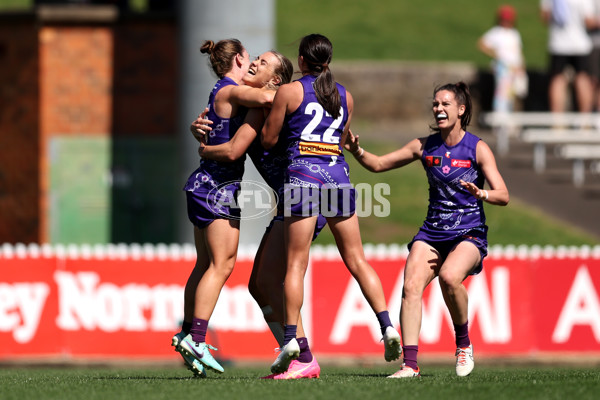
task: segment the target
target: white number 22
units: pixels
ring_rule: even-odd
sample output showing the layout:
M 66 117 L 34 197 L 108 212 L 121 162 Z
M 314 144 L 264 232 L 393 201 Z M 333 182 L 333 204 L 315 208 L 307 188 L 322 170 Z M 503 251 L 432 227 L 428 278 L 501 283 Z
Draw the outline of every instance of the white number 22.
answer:
M 309 124 L 305 127 L 301 134 L 301 141 L 320 142 L 338 144 L 340 141 L 340 137 L 333 136 L 335 132 L 339 127 L 343 119 L 343 107 L 340 107 L 340 116 L 334 120 L 328 128 L 323 134 L 322 141 L 320 135 L 312 132 L 319 126 L 324 114 L 329 117 L 331 117 L 331 115 L 325 111 L 319 103 L 312 102 L 307 105 L 304 113 L 308 115 L 313 115 L 313 117 Z

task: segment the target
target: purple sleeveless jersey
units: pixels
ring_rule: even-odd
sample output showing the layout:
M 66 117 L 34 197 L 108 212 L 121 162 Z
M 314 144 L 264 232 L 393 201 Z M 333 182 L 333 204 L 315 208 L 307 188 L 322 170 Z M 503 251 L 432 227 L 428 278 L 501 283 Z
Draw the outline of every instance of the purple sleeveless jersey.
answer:
M 479 249 L 483 258 L 487 253 L 487 229 L 482 200 L 476 199 L 473 195 L 460 185 L 460 180 L 475 183 L 479 188 L 483 187 L 484 177 L 477 163 L 476 154 L 476 146 L 481 139 L 467 131 L 462 139 L 456 146 L 449 146 L 445 144 L 439 133 L 431 135 L 427 138 L 421 161 L 427 175 L 429 184 L 429 203 L 427 217 L 419 231 L 409 246 L 416 240 L 423 240 L 435 246 L 435 242 L 446 242 L 448 251 L 457 243 L 463 240 L 471 240 Z M 480 264 L 472 273 L 477 273 L 482 269 Z M 445 258 L 443 248 L 438 248 Z
M 313 87 L 316 77 L 311 75 L 306 75 L 298 80 L 304 88 L 304 98 L 297 110 L 287 116 L 281 133 L 286 139 L 288 151 L 288 157 L 291 161 L 304 160 L 314 164 L 344 164 L 345 161 L 340 143 L 340 139 L 348 118 L 348 112 L 346 100 L 346 89 L 341 85 L 336 83 L 341 99 L 340 115 L 336 120 L 325 111 L 318 101 Z
M 328 217 L 353 215 L 355 208 L 355 194 L 349 179 L 349 168 L 344 158 L 340 141 L 345 126 L 348 119 L 348 111 L 346 99 L 346 89 L 342 86 L 336 83 L 341 99 L 340 117 L 334 118 L 325 111 L 318 101 L 313 87 L 316 77 L 311 75 L 306 75 L 299 79 L 304 89 L 304 96 L 299 108 L 287 116 L 280 136 L 285 138 L 289 163 L 287 171 L 286 186 L 284 198 L 286 215 L 309 216 L 320 214 Z
M 200 228 L 204 228 L 216 218 L 239 219 L 240 213 L 236 200 L 244 170 L 244 164 L 245 156 L 233 162 L 222 162 L 206 159 L 200 159 L 200 166 L 189 177 L 184 187 L 187 197 L 188 216 L 191 222 Z M 219 90 L 230 85 L 238 85 L 231 79 L 226 77 L 216 83 L 209 96 L 208 106 L 209 110 L 206 118 L 213 121 L 212 130 L 207 137 L 207 145 L 217 145 L 229 141 L 243 122 L 247 109 L 241 108 L 236 116 L 232 118 L 222 118 L 216 114 L 214 106 L 214 99 Z
M 421 229 L 429 235 L 432 240 L 447 240 L 455 238 L 473 229 L 484 229 L 486 220 L 481 200 L 476 199 L 473 195 L 461 186 L 459 181 L 472 182 L 479 187 L 483 187 L 484 177 L 478 166 L 476 158 L 476 147 L 480 138 L 466 131 L 462 140 L 456 146 L 449 146 L 444 143 L 440 134 L 433 134 L 427 138 L 421 161 L 426 171 L 429 183 L 429 204 L 427 217 Z
M 288 162 L 284 144 L 285 144 L 285 139 L 281 136 L 276 145 L 272 148 L 268 150 L 263 148 L 260 141 L 260 137 L 257 136 L 248 149 L 247 153 L 260 175 L 271 188 L 278 195 L 277 214 L 267 228 L 268 232 L 271 228 L 273 223 L 278 220 L 282 222 L 284 210 L 283 208 L 284 190 L 284 185 Z M 320 214 L 315 227 L 313 239 L 314 241 L 326 224 L 326 219 Z

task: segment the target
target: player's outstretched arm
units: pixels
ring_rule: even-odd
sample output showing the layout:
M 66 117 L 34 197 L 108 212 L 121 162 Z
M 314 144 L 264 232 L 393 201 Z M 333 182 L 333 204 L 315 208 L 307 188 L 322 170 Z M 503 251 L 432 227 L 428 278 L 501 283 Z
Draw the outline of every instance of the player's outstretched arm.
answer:
M 369 152 L 360 146 L 359 141 L 359 136 L 354 134 L 350 131 L 346 140 L 345 148 L 352 153 L 357 161 L 365 168 L 372 172 L 382 172 L 402 167 L 420 158 L 421 157 L 424 140 L 423 138 L 415 139 L 411 141 L 401 148 L 392 152 L 379 156 Z

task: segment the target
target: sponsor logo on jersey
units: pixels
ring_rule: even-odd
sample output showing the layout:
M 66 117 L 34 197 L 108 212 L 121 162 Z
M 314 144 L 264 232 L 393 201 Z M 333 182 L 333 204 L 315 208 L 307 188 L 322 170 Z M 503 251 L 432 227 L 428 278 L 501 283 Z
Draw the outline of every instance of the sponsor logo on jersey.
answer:
M 440 156 L 426 156 L 425 159 L 427 167 L 441 167 L 442 163 L 442 157 Z
M 326 156 L 334 155 L 336 156 L 341 154 L 341 150 L 337 144 L 314 143 L 302 141 L 298 143 L 300 154 L 305 155 L 328 155 Z
M 463 168 L 470 168 L 471 166 L 471 160 L 466 160 L 452 159 L 451 161 L 451 165 L 452 167 Z

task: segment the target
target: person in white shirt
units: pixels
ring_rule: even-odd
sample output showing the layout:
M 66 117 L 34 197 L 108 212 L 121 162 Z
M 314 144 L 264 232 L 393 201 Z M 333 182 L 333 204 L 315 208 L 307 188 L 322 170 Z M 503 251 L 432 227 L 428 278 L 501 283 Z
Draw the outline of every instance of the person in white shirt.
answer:
M 492 58 L 492 65 L 495 81 L 495 88 L 493 102 L 493 111 L 506 112 L 514 111 L 516 98 L 527 96 L 527 77 L 524 62 L 522 41 L 519 31 L 515 28 L 516 12 L 512 6 L 504 5 L 498 8 L 496 25 L 483 34 L 477 44 L 480 51 Z
M 540 0 L 541 14 L 543 21 L 548 24 L 549 32 L 548 49 L 550 56 L 550 69 L 549 100 L 550 110 L 556 112 L 564 112 L 566 107 L 568 79 L 564 73 L 567 66 L 571 66 L 575 73 L 574 86 L 576 94 L 577 109 L 582 112 L 592 112 L 593 91 L 590 73 L 590 54 L 592 50 L 592 40 L 587 32 L 597 25 L 594 18 L 594 0 Z
M 590 58 L 590 66 L 593 89 L 593 108 L 596 112 L 600 111 L 600 0 L 594 0 L 594 14 L 596 26 L 589 31 L 593 46 Z

